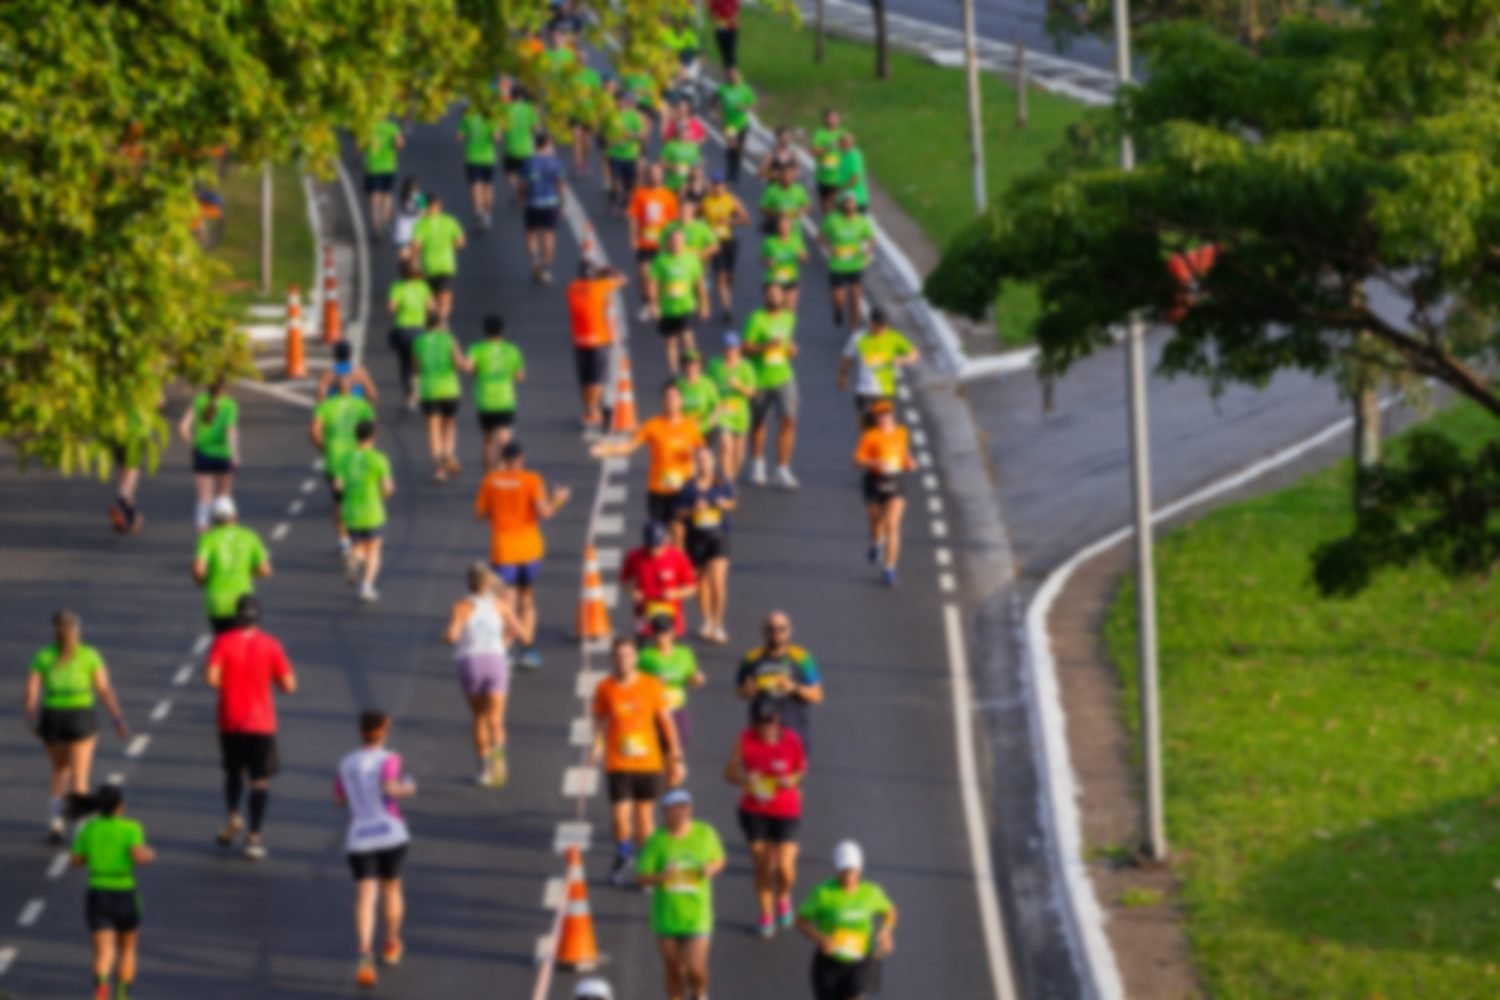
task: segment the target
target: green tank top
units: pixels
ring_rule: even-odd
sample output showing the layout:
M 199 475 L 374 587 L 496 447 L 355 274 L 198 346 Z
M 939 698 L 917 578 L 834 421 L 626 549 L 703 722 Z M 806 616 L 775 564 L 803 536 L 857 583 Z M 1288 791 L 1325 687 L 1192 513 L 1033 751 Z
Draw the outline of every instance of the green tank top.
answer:
M 438 400 L 455 399 L 460 396 L 460 383 L 453 357 L 455 343 L 451 334 L 445 330 L 430 330 L 420 335 L 414 343 L 413 348 L 419 371 L 419 389 L 422 400 Z

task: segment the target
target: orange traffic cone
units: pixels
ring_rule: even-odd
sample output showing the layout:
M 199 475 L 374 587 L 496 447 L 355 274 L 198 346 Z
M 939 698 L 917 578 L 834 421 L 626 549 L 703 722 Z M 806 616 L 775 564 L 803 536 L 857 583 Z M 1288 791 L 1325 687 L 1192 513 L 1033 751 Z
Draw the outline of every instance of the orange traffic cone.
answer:
M 610 634 L 609 614 L 604 599 L 602 580 L 593 545 L 585 547 L 582 586 L 576 626 L 577 638 L 585 640 L 603 638 Z
M 596 938 L 588 901 L 586 884 L 580 849 L 576 846 L 567 848 L 566 892 L 561 930 L 557 945 L 556 962 L 559 967 L 586 972 L 597 968 L 600 962 Z
M 637 415 L 633 393 L 633 386 L 628 355 L 622 351 L 619 357 L 618 376 L 610 429 L 612 433 L 621 434 L 634 432 L 637 426 Z
M 337 288 L 331 288 L 325 293 L 322 329 L 322 341 L 325 345 L 332 344 L 339 340 L 341 336 L 341 318 L 337 292 Z
M 285 376 L 290 379 L 303 378 L 307 375 L 299 293 L 297 285 L 290 285 L 285 338 Z

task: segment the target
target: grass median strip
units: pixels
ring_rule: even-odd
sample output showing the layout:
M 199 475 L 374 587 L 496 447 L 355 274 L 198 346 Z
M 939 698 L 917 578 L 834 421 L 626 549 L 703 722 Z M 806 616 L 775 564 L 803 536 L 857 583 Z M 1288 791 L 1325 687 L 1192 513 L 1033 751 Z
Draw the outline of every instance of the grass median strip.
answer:
M 260 303 L 285 304 L 288 284 L 297 283 L 306 303 L 314 273 L 315 250 L 301 174 L 294 165 L 273 166 L 272 267 L 270 294 L 260 295 L 260 168 L 236 163 L 229 168 L 218 188 L 224 204 L 222 237 L 209 253 L 231 269 L 223 287 L 230 309 L 241 316 L 250 305 Z
M 1275 493 L 1223 508 L 1166 536 L 1158 551 L 1162 689 L 1169 829 L 1183 883 L 1185 921 L 1196 966 L 1209 994 L 1227 997 L 1485 997 L 1500 994 L 1500 805 L 1493 776 L 1500 754 L 1494 707 L 1500 694 L 1496 657 L 1497 580 L 1453 582 L 1424 567 L 1388 574 L 1355 600 L 1324 601 L 1310 582 L 1310 553 L 1319 542 L 1340 535 L 1350 522 L 1350 469 L 1347 463 Z M 1133 589 L 1127 580 L 1112 607 L 1105 633 L 1109 651 L 1124 677 L 1124 714 L 1135 724 Z M 1500 424 L 1467 403 L 1438 415 L 1431 426 L 1474 445 L 1500 434 Z
M 874 78 L 872 49 L 854 41 L 828 38 L 823 64 L 812 62 L 812 34 L 807 26 L 795 33 L 787 20 L 751 9 L 741 12 L 741 69 L 760 96 L 760 116 L 767 125 L 790 124 L 812 133 L 824 108 L 837 107 L 864 150 L 871 174 L 941 248 L 975 217 L 969 162 L 966 94 L 963 73 L 902 52 L 891 54 L 891 79 L 882 82 Z M 1087 113 L 1081 104 L 1033 89 L 1029 93 L 1029 123 L 1024 130 L 1014 128 L 1016 96 L 1012 86 L 988 72 L 982 78 L 987 181 L 992 202 L 1017 176 L 1042 166 L 1069 128 Z M 1038 307 L 1034 290 L 1027 288 L 1006 294 L 998 304 L 997 323 L 1004 343 L 1025 343 Z

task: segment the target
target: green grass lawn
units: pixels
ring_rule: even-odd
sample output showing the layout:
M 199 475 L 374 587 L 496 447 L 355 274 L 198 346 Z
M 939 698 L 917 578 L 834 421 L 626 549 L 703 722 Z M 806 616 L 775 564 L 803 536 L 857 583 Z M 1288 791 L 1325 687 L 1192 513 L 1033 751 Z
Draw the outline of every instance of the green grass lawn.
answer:
M 1228 998 L 1480 998 L 1500 996 L 1500 728 L 1500 650 L 1494 630 L 1500 583 L 1451 583 L 1425 567 L 1386 575 L 1362 596 L 1346 602 L 1322 600 L 1309 582 L 1310 551 L 1349 524 L 1348 464 L 1276 493 L 1227 507 L 1170 534 L 1158 549 L 1162 689 L 1169 833 L 1184 882 L 1186 921 L 1195 961 L 1209 995 Z M 1127 583 L 1113 605 L 1106 630 L 1107 646 L 1126 679 L 1125 713 L 1135 724 L 1133 590 Z M 1500 422 L 1464 404 L 1436 417 L 1433 426 L 1474 445 L 1500 434 Z
M 314 279 L 315 249 L 300 172 L 294 165 L 273 167 L 273 242 L 271 294 L 260 295 L 260 169 L 252 166 L 233 165 L 218 188 L 224 201 L 223 235 L 220 243 L 209 252 L 231 270 L 223 286 L 229 307 L 238 316 L 251 304 L 263 302 L 284 304 L 289 283 L 297 282 L 306 303 Z
M 741 69 L 760 96 L 760 116 L 767 125 L 792 124 L 812 132 L 824 107 L 837 107 L 864 150 L 871 173 L 941 248 L 974 217 L 968 146 L 966 91 L 962 71 L 941 68 L 914 56 L 892 52 L 890 80 L 875 80 L 871 47 L 830 37 L 822 65 L 812 62 L 813 37 L 809 26 L 795 32 L 789 21 L 750 8 L 741 14 Z M 991 74 L 984 74 L 981 94 L 985 118 L 988 189 L 992 202 L 1016 176 L 1041 166 L 1069 127 L 1086 113 L 1082 105 L 1033 89 L 1030 94 L 1028 127 L 1015 129 L 1015 89 Z M 1024 289 L 1003 297 L 996 317 L 1003 342 L 1026 343 L 1037 306 L 1035 295 Z

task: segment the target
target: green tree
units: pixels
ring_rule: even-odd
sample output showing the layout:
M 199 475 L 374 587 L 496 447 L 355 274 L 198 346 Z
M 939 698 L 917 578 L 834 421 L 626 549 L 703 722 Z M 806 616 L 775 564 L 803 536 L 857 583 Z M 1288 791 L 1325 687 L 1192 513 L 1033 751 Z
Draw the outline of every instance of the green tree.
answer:
M 1348 373 L 1355 364 L 1361 379 L 1434 379 L 1500 417 L 1500 398 L 1484 370 L 1495 354 L 1500 273 L 1500 0 L 1472 2 L 1367 6 L 1359 23 L 1285 22 L 1254 53 L 1200 25 L 1170 25 L 1148 34 L 1149 78 L 1116 108 L 1112 124 L 1129 129 L 1146 156 L 1134 173 L 1078 158 L 1021 182 L 955 242 L 928 281 L 928 293 L 939 305 L 978 317 L 1008 281 L 1034 282 L 1042 289 L 1043 309 L 1037 331 L 1045 372 L 1054 374 L 1111 340 L 1111 330 L 1134 311 L 1161 318 L 1182 304 L 1183 290 L 1163 266 L 1171 255 L 1208 243 L 1218 248 L 1216 265 L 1196 277 L 1189 307 L 1165 342 L 1162 370 L 1203 376 L 1216 387 L 1233 380 L 1261 385 L 1281 368 Z
M 193 182 L 207 177 L 212 158 L 224 148 L 246 162 L 299 160 L 326 174 L 345 132 L 361 136 L 388 113 L 434 119 L 459 95 L 487 95 L 496 73 L 510 72 L 544 90 L 543 64 L 515 42 L 547 19 L 547 0 L 465 0 L 439 5 L 419 0 L 81 0 L 13 0 L 0 8 L 0 433 L 23 459 L 72 470 L 109 468 L 111 442 L 138 438 L 142 416 L 155 414 L 165 386 L 180 379 L 200 384 L 222 373 L 248 373 L 248 357 L 214 288 L 221 274 L 192 240 Z M 634 0 L 617 10 L 604 0 L 589 0 L 596 37 L 609 32 L 621 40 L 625 57 L 665 77 L 671 68 L 657 36 L 662 16 L 687 12 L 687 0 Z M 552 81 L 556 116 L 571 111 L 578 98 L 566 82 Z M 153 415 L 148 453 L 160 446 L 166 429 Z

